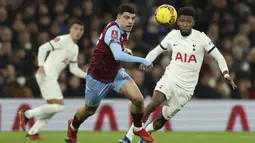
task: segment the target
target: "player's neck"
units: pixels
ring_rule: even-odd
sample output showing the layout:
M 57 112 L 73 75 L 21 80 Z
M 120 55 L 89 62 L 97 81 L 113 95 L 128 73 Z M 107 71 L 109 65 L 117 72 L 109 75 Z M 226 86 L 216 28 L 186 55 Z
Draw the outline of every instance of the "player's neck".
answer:
M 121 32 L 125 33 L 125 30 L 122 28 L 121 27 L 117 18 L 115 21 L 120 29 L 121 29 Z
M 71 35 L 70 33 L 70 37 L 74 43 L 77 43 L 78 40 L 75 40 Z

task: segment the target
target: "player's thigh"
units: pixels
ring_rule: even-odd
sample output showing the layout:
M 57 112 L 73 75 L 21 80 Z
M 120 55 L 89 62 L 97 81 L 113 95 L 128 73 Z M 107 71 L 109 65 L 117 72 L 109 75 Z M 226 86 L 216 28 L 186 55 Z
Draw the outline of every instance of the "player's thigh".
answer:
M 85 98 L 85 102 L 86 106 L 92 107 L 97 106 L 99 105 L 101 101 L 107 94 L 111 89 L 112 87 L 112 83 L 103 83 L 95 79 L 90 75 L 88 75 L 86 79 L 86 83 Z
M 190 92 L 188 92 L 182 89 L 178 88 L 174 88 L 172 95 L 170 98 L 171 99 L 166 100 L 163 105 L 162 112 L 162 113 L 166 120 L 167 118 L 168 120 L 170 119 L 184 107 L 186 103 L 190 101 L 191 97 Z M 172 87 L 176 87 L 178 86 L 174 86 Z
M 130 99 L 132 101 L 139 101 L 143 100 L 143 96 L 136 84 L 133 80 L 128 80 L 120 89 L 119 93 L 123 94 L 124 95 Z
M 163 93 L 159 91 L 155 90 L 154 89 L 153 95 L 151 100 L 151 104 L 152 104 L 156 107 L 160 106 L 165 100 L 166 102 L 166 95 Z
M 128 97 L 131 101 L 143 100 L 143 98 L 142 94 L 136 84 L 133 80 L 126 72 L 123 68 L 119 70 L 117 75 L 113 83 L 113 90 Z
M 164 75 L 163 75 L 161 79 L 158 81 L 154 90 L 154 94 L 155 94 L 155 90 L 156 91 L 163 94 L 165 98 L 165 100 L 166 100 L 170 99 L 172 95 L 173 85 L 172 81 L 169 81 L 167 77 Z M 157 98 L 156 96 L 155 98 Z
M 46 100 L 48 100 L 55 99 L 60 101 L 63 100 L 63 95 L 61 91 L 60 87 L 57 81 L 58 80 L 53 79 L 49 79 L 45 78 L 46 79 L 40 79 L 36 78 L 41 92 L 42 97 Z

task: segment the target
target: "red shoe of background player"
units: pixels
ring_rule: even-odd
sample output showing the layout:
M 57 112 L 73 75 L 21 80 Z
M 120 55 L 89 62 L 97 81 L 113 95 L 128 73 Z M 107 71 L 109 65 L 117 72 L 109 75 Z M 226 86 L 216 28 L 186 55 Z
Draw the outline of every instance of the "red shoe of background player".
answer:
M 68 129 L 67 134 L 68 138 L 64 140 L 68 143 L 76 143 L 77 139 L 77 132 L 79 131 L 73 131 L 70 125 L 71 125 L 72 121 L 72 119 L 68 120 Z
M 39 134 L 31 135 L 27 134 L 26 137 L 26 139 L 33 140 L 42 140 L 44 139 L 40 137 Z
M 133 131 L 135 135 L 136 135 L 143 139 L 144 141 L 152 143 L 154 140 L 154 138 L 147 132 L 142 128 L 141 130 L 137 131 L 138 132 Z

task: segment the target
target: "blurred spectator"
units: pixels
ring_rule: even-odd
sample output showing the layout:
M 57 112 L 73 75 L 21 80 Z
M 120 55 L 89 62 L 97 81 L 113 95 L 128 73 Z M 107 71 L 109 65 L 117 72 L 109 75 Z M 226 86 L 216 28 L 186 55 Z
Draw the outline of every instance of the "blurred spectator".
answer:
M 7 97 L 8 97 L 8 88 L 4 77 L 0 71 L 0 98 Z
M 81 83 L 79 78 L 75 76 L 72 76 L 69 81 L 67 90 L 66 91 L 67 96 L 70 97 L 75 97 L 79 96 L 80 97 L 84 97 L 84 91 L 85 91 L 83 87 L 82 85 L 81 87 Z
M 213 88 L 208 85 L 210 78 L 209 74 L 207 73 L 201 73 L 200 76 L 199 81 L 194 92 L 194 97 L 200 99 L 218 99 L 222 98 L 222 96 L 218 91 L 213 89 Z
M 5 7 L 1 7 L 0 5 L 0 27 L 4 26 L 8 26 L 8 24 L 7 20 L 8 14 Z

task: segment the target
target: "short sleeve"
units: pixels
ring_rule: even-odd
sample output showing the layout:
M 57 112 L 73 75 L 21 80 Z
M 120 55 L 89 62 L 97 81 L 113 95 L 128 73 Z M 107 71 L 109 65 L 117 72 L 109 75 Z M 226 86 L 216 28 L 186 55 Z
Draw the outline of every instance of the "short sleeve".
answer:
M 113 42 L 115 42 L 120 43 L 119 38 L 120 40 L 121 33 L 119 28 L 115 25 L 113 26 L 112 26 L 109 28 L 107 30 L 105 34 L 104 41 L 108 46 Z
M 171 48 L 171 41 L 173 34 L 173 30 L 167 34 L 164 39 L 160 42 L 159 46 L 164 50 L 168 50 L 166 49 Z
M 202 38 L 204 45 L 204 49 L 209 53 L 211 53 L 216 47 L 209 37 L 203 32 L 202 33 Z

